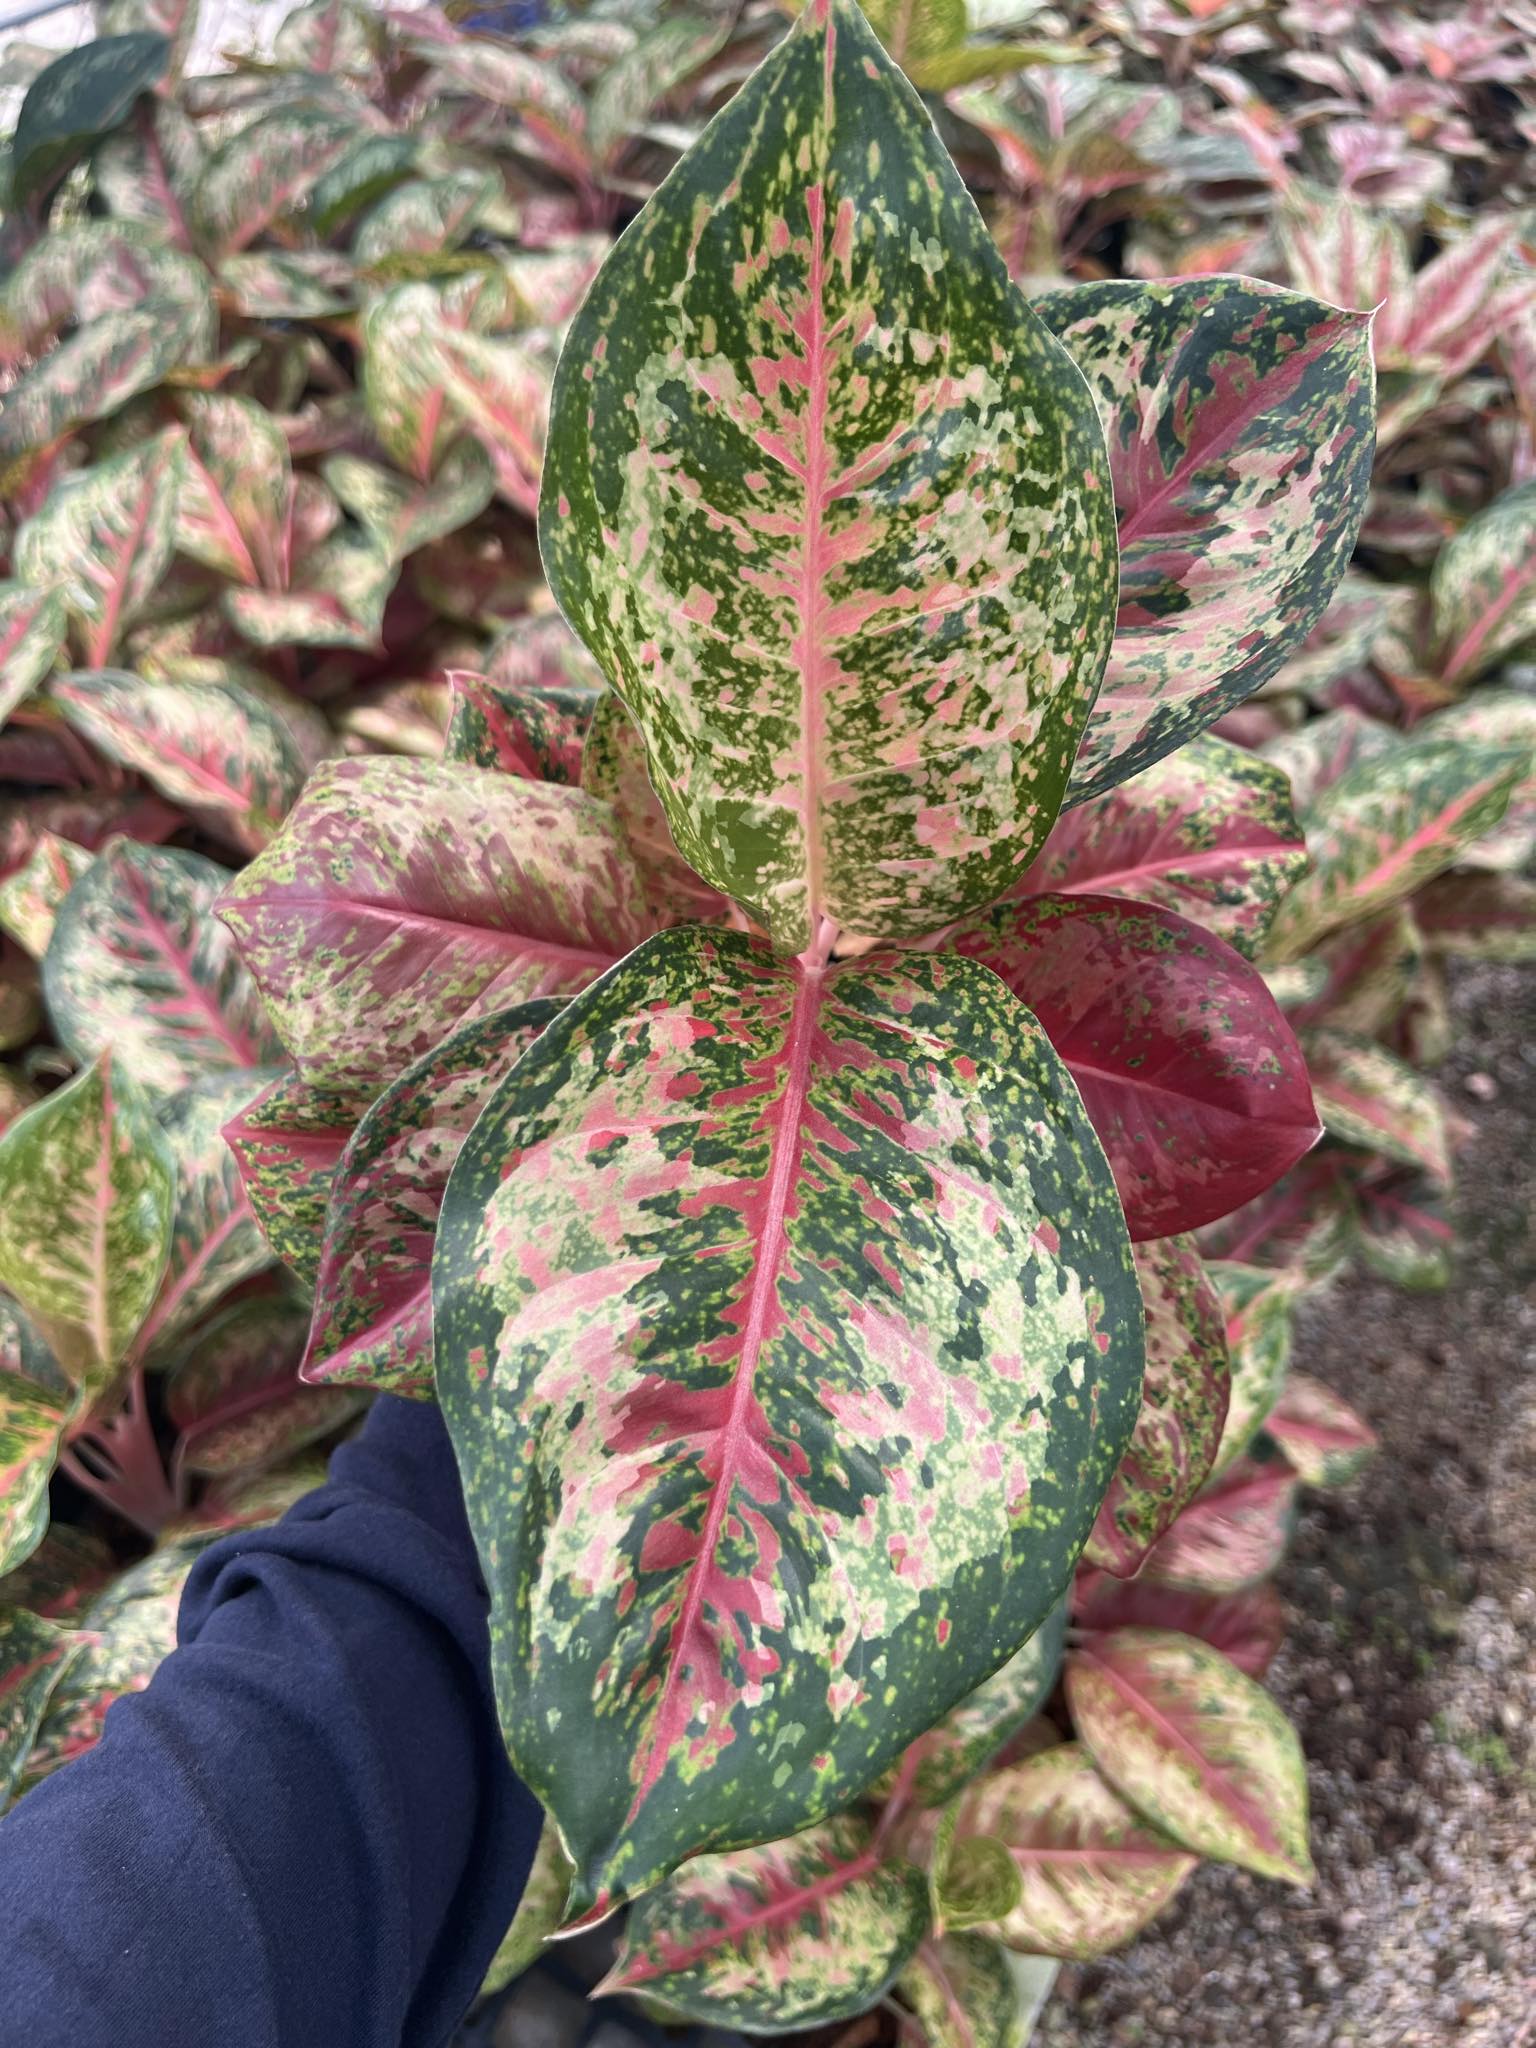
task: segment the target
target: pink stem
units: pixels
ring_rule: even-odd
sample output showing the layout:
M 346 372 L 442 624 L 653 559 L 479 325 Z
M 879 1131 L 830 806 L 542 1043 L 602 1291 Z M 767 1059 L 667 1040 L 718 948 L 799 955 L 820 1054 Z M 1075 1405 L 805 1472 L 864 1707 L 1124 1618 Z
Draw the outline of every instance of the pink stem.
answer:
M 142 1366 L 133 1372 L 121 1409 L 115 1415 L 93 1420 L 74 1434 L 58 1466 L 77 1486 L 100 1500 L 147 1535 L 154 1536 L 185 1504 L 180 1490 L 166 1474 L 144 1398 L 144 1376 Z

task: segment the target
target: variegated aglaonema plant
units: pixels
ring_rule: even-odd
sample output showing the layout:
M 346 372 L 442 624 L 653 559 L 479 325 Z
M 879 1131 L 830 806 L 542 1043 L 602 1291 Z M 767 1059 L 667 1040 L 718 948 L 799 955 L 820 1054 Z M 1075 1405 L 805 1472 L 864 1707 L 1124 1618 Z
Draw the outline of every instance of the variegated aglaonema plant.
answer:
M 1205 1854 L 1305 1880 L 1304 1782 L 1294 1737 L 1259 1685 L 1273 1615 L 1232 1597 L 1271 1568 L 1296 1476 L 1331 1477 L 1364 1446 L 1315 1389 L 1271 1414 L 1284 1364 L 1282 1289 L 1246 1268 L 1204 1269 L 1187 1236 L 1270 1186 L 1318 1136 L 1304 1062 L 1252 960 L 1304 857 L 1280 772 L 1199 733 L 1266 680 L 1313 627 L 1349 554 L 1369 472 L 1373 399 L 1365 319 L 1244 281 L 1070 287 L 1029 306 L 1013 287 L 923 109 L 850 0 L 816 0 L 620 239 L 568 334 L 556 377 L 540 510 L 552 590 L 609 683 L 593 702 L 461 685 L 443 762 L 351 758 L 322 766 L 274 840 L 225 892 L 222 910 L 295 1066 L 228 1127 L 258 1215 L 318 1286 L 305 1377 L 438 1396 L 454 1441 L 491 1596 L 494 1676 L 509 1751 L 552 1819 L 544 1866 L 508 1952 L 637 1899 L 615 1985 L 767 2031 L 863 2010 L 895 1983 L 937 2038 L 968 2022 L 1005 2040 L 1018 1990 L 1006 1954 L 1085 1955 L 1133 1933 Z M 1078 1740 L 1049 1737 L 1068 1597 L 1081 1560 L 1063 1698 Z

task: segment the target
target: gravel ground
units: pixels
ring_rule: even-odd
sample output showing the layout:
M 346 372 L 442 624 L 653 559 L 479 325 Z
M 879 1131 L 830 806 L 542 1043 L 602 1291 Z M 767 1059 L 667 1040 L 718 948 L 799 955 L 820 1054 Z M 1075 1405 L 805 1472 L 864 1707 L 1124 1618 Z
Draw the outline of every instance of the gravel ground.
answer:
M 1463 1157 L 1458 1202 L 1462 1255 L 1450 1290 L 1422 1297 L 1351 1277 L 1305 1307 L 1296 1361 L 1352 1401 L 1380 1432 L 1382 1450 L 1349 1493 L 1311 1499 L 1282 1581 L 1293 1629 L 1272 1678 L 1308 1753 L 1318 1884 L 1302 1893 L 1213 1866 L 1199 1872 L 1176 1907 L 1126 1954 L 1064 1974 L 1036 2037 L 1037 2048 L 1197 2048 L 1204 2043 L 1264 2048 L 1536 2048 L 1536 975 L 1482 968 L 1463 977 L 1455 998 L 1459 1045 L 1443 1076 L 1472 1129 Z

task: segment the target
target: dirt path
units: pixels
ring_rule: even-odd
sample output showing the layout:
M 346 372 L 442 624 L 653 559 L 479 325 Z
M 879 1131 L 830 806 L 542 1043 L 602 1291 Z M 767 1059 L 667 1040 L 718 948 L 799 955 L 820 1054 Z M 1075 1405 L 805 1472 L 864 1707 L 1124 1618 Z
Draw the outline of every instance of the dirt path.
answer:
M 1383 1449 L 1353 1491 L 1308 1506 L 1282 1583 L 1294 1628 L 1273 1679 L 1309 1755 L 1318 1886 L 1301 1894 L 1227 1870 L 1202 1870 L 1178 1907 L 1124 1956 L 1067 1973 L 1036 2038 L 1040 2048 L 1201 2048 L 1536 2048 L 1536 973 L 1487 968 L 1465 976 L 1455 996 L 1460 1045 L 1445 1074 L 1453 1100 L 1475 1128 L 1464 1155 L 1457 1213 L 1463 1248 L 1456 1279 L 1445 1294 L 1415 1297 L 1366 1280 L 1343 1282 L 1305 1310 L 1297 1362 L 1347 1396 L 1380 1431 Z

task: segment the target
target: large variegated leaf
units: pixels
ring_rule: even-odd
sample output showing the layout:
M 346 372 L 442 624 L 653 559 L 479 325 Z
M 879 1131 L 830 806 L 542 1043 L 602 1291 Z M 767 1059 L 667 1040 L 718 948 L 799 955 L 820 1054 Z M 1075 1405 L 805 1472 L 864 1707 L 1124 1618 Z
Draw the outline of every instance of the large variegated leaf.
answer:
M 1154 903 L 1182 913 L 1224 939 L 1247 958 L 1255 957 L 1281 899 L 1306 868 L 1307 856 L 1283 771 L 1246 750 L 1205 733 L 1114 789 L 1063 814 L 1020 886 L 1025 893 L 1088 891 Z
M 51 1696 L 70 1665 L 86 1646 L 89 1638 L 18 1606 L 0 1607 L 0 1811 L 7 1804 L 32 1748 Z
M 371 1100 L 370 1091 L 322 1086 L 290 1073 L 275 1081 L 224 1126 L 223 1135 L 238 1166 L 250 1206 L 265 1239 L 278 1260 L 311 1281 L 318 1274 L 329 1191 L 344 1149 Z
M 1056 1976 L 1057 1964 L 1045 1958 L 1013 1955 L 985 1935 L 963 1932 L 923 1943 L 899 1981 L 899 1994 L 915 2014 L 928 2048 L 1025 2048 Z
M 1363 1038 L 1337 1030 L 1310 1032 L 1303 1041 L 1318 1108 L 1328 1134 L 1343 1143 L 1373 1151 L 1398 1163 L 1418 1167 L 1443 1183 L 1451 1177 L 1450 1136 L 1444 1099 L 1430 1080 L 1387 1049 Z
M 1295 1733 L 1269 1695 L 1208 1644 L 1168 1630 L 1124 1629 L 1093 1637 L 1067 1659 L 1067 1695 L 1082 1741 L 1100 1770 L 1135 1807 L 1180 1842 L 1204 1855 L 1298 1884 L 1311 1883 L 1313 1871 L 1307 1844 L 1306 1768 Z
M 170 1146 L 176 1172 L 176 1205 L 165 1278 L 136 1341 L 137 1355 L 147 1358 L 180 1340 L 227 1292 L 271 1266 L 274 1255 L 257 1224 L 244 1190 L 238 1164 L 224 1137 L 224 1126 L 249 1105 L 271 1076 L 241 1071 L 213 1075 L 193 1084 L 161 1106 L 159 1121 Z
M 578 790 L 517 780 L 464 766 L 375 757 L 331 762 L 315 774 L 275 842 L 226 890 L 220 909 L 264 995 L 273 1021 L 307 1079 L 332 1085 L 380 1087 L 462 1021 L 531 997 L 574 992 L 635 945 L 652 927 L 636 875 L 608 810 Z
M 1196 1594 L 1231 1594 L 1252 1587 L 1275 1570 L 1283 1559 L 1292 1528 L 1296 1490 L 1295 1476 L 1284 1464 L 1238 1459 L 1189 1504 L 1145 1560 L 1140 1578 L 1150 1585 Z
M 88 850 L 45 830 L 40 832 L 27 860 L 0 880 L 0 927 L 34 958 L 42 958 L 50 941 L 59 910 L 70 891 L 95 858 Z
M 1034 1020 L 985 969 L 951 958 L 889 955 L 824 971 L 782 962 L 747 937 L 687 926 L 653 938 L 550 1025 L 484 1110 L 453 1171 L 439 1226 L 433 1278 L 437 1377 L 493 1602 L 493 1662 L 504 1730 L 521 1773 L 555 1814 L 577 1867 L 575 1906 L 610 1906 L 700 1849 L 742 1846 L 808 1825 L 847 1802 L 1030 1635 L 1057 1601 L 1133 1420 L 1142 1361 L 1138 1295 L 1113 1189 L 1076 1092 Z
M 329 106 L 280 107 L 240 129 L 211 157 L 201 175 L 194 198 L 194 221 L 201 241 L 216 257 L 228 256 L 246 248 L 268 224 L 299 205 L 322 174 L 336 164 L 361 135 L 359 120 Z
M 1075 285 L 1041 296 L 1037 310 L 1086 373 L 1106 420 L 1122 557 L 1119 613 L 1104 684 L 1073 773 L 1070 803 L 1096 795 L 1173 750 L 1255 691 L 1301 643 L 1322 614 L 1353 550 L 1369 483 L 1375 430 L 1369 317 L 1245 279 L 1217 277 L 1155 284 L 1112 282 Z
M 164 35 L 145 31 L 97 38 L 54 58 L 32 82 L 23 100 L 10 143 L 8 171 L 9 200 L 17 206 L 45 190 L 100 137 L 108 134 L 124 120 L 140 95 L 149 91 L 166 71 L 171 43 Z
M 1460 690 L 1529 648 L 1536 639 L 1536 481 L 1527 481 L 1504 493 L 1465 526 L 1436 556 L 1430 584 L 1433 624 L 1438 644 L 1438 664 L 1441 681 Z
M 56 483 L 43 507 L 19 530 L 15 548 L 16 573 L 24 583 L 56 586 L 77 629 L 86 665 L 99 668 L 109 662 L 120 638 L 161 582 L 170 562 L 175 536 L 175 508 L 183 470 L 184 436 L 174 430 Z
M 1027 1643 L 915 1744 L 915 1763 L 909 1779 L 909 1793 L 914 1802 L 929 1807 L 945 1804 L 1039 1711 L 1054 1685 L 1060 1667 L 1066 1623 L 1065 1603 L 1042 1623 Z
M 7 1573 L 33 1553 L 47 1530 L 49 1518 L 48 1488 L 63 1435 L 78 1408 L 78 1396 L 29 1319 L 17 1304 L 0 1296 L 0 1574 Z M 17 1597 L 7 1587 L 5 1599 Z
M 1176 1235 L 1227 1213 L 1270 1185 L 1315 1143 L 1319 1131 L 1301 1051 L 1257 971 L 1221 941 L 1174 912 L 1097 896 L 1042 896 L 1010 901 L 942 935 L 942 945 L 985 962 L 1034 1010 L 1075 1079 L 1110 1161 L 1133 1239 Z
M 717 922 L 728 912 L 727 900 L 693 871 L 678 852 L 663 807 L 650 782 L 644 742 L 618 696 L 607 691 L 594 709 L 581 754 L 581 783 L 589 793 L 611 805 L 641 879 L 649 903 L 659 925 L 688 921 Z
M 286 580 L 291 477 L 287 440 L 278 421 L 252 400 L 220 393 L 191 395 L 185 402 L 191 432 L 185 479 L 178 503 L 176 536 L 179 549 L 241 583 L 279 589 Z
M 432 1385 L 431 1258 L 439 1210 L 453 1164 L 477 1116 L 524 1051 L 563 1006 L 546 998 L 468 1022 L 398 1077 L 369 1110 L 346 1147 L 331 1185 L 311 1337 L 303 1362 L 303 1377 L 312 1384 L 348 1384 L 430 1394 Z
M 1284 1602 L 1272 1583 L 1263 1582 L 1234 1594 L 1197 1594 L 1150 1583 L 1141 1577 L 1125 1582 L 1093 1570 L 1083 1570 L 1076 1576 L 1071 1613 L 1077 1626 L 1092 1631 L 1134 1627 L 1169 1629 L 1207 1641 L 1249 1676 L 1261 1679 L 1276 1656 L 1286 1633 L 1287 1617 Z
M 1140 1819 L 1098 1771 L 1086 1751 L 1075 1743 L 1060 1745 L 982 1779 L 961 1803 L 957 1825 L 958 1836 L 983 1836 L 1000 1842 L 1010 1854 L 1021 1880 L 1020 1899 L 993 1931 L 1008 1947 L 1080 1961 L 1103 1953 L 1129 1940 L 1166 1905 L 1198 1863 L 1198 1858 Z
M 1223 1305 L 1189 1239 L 1177 1238 L 1137 1245 L 1135 1255 L 1146 1321 L 1146 1363 L 1140 1410 L 1129 1447 L 1113 1477 L 1083 1554 L 1086 1560 L 1121 1578 L 1133 1576 L 1149 1551 L 1208 1477 L 1215 1459 L 1227 1413 L 1230 1373 Z
M 784 950 L 803 948 L 821 914 L 854 933 L 917 935 L 1000 893 L 1039 844 L 1053 819 L 1100 674 L 1114 592 L 1114 547 L 1103 439 L 1080 377 L 1018 293 L 919 103 L 850 0 L 818 0 L 713 123 L 616 247 L 572 327 L 557 377 L 541 514 L 542 552 L 558 599 L 637 719 L 678 848 L 700 875 L 744 904 Z
M 30 1312 L 74 1382 L 98 1393 L 128 1350 L 158 1291 L 170 1247 L 176 1181 L 171 1154 L 146 1095 L 109 1053 L 96 1063 L 14 1121 L 0 1137 L 0 1283 Z
M 166 1412 L 181 1434 L 177 1455 L 179 1471 L 220 1478 L 260 1470 L 291 1457 L 345 1424 L 366 1396 L 350 1388 L 320 1389 L 304 1386 L 297 1376 L 309 1317 L 304 1302 L 278 1296 L 240 1300 L 201 1328 L 167 1374 Z
M 1279 964 L 1299 959 L 1329 931 L 1374 915 L 1400 901 L 1455 861 L 1461 849 L 1498 824 L 1531 765 L 1528 749 L 1466 743 L 1424 741 L 1406 745 L 1382 757 L 1363 760 L 1319 795 L 1307 815 L 1307 842 L 1312 866 L 1281 905 L 1270 931 L 1265 957 Z
M 928 1889 L 920 1871 L 885 1856 L 868 1824 L 846 1815 L 785 1840 L 728 1855 L 696 1858 L 632 1907 L 622 1948 L 602 1991 L 640 1991 L 689 2018 L 774 2034 L 855 2017 L 880 1999 L 906 1964 L 928 1928 Z
M 41 357 L 65 328 L 83 326 L 111 313 L 130 310 L 148 300 L 207 304 L 208 280 L 204 266 L 156 232 L 118 218 L 52 222 L 0 281 L 0 347 L 7 355 Z
M 299 703 L 287 716 L 273 685 L 264 690 L 236 677 L 146 676 L 115 668 L 64 675 L 49 690 L 69 721 L 107 757 L 137 770 L 168 799 L 214 814 L 221 833 L 252 853 L 266 843 L 300 791 L 311 766 L 290 721 L 309 710 Z
M 1266 1431 L 1304 1484 L 1325 1489 L 1350 1484 L 1373 1454 L 1379 1441 L 1375 1432 L 1334 1390 L 1307 1374 L 1291 1374 L 1280 1399 L 1266 1420 Z
M 74 886 L 59 913 L 43 966 L 44 992 L 60 1041 L 82 1061 L 111 1048 L 121 1067 L 154 1092 L 173 1094 L 214 1070 L 277 1064 L 281 1054 L 233 944 L 212 913 L 229 872 L 197 853 L 137 845 L 125 839 L 112 842 Z
M 139 395 L 152 390 L 185 365 L 198 363 L 213 352 L 218 327 L 211 297 L 205 290 L 201 302 L 152 299 L 131 309 L 107 313 L 83 325 L 24 374 L 7 393 L 0 419 L 0 469 L 50 446 L 78 427 L 111 416 Z
M 61 593 L 49 584 L 36 587 L 23 583 L 0 582 L 0 725 L 50 671 L 62 650 L 67 629 L 67 615 Z

